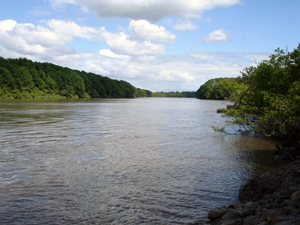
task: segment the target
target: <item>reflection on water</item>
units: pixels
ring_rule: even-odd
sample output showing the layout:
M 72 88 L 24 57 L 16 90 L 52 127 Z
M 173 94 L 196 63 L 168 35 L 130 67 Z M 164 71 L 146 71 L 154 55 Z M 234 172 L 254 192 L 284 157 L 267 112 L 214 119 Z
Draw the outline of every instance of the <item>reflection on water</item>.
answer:
M 0 223 L 9 224 L 177 224 L 193 222 L 199 219 L 205 219 L 209 209 L 215 207 L 236 202 L 239 187 L 250 177 L 276 166 L 271 159 L 275 143 L 256 137 L 229 135 L 214 132 L 211 126 L 222 126 L 225 119 L 216 113 L 216 109 L 226 106 L 227 102 L 203 101 L 195 99 L 142 98 L 137 99 L 101 100 L 97 99 L 85 100 L 39 101 L 0 101 Z

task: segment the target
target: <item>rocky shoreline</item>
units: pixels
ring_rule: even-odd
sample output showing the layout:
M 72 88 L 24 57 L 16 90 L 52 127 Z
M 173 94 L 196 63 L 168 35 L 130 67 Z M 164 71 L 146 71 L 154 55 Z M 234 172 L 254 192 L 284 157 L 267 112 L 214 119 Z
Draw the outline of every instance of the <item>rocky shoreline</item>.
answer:
M 297 159 L 281 167 L 262 174 L 252 179 L 245 185 L 241 188 L 239 196 L 240 203 L 235 205 L 224 206 L 210 210 L 208 217 L 210 221 L 205 223 L 197 223 L 200 224 L 223 225 L 300 225 L 300 160 Z

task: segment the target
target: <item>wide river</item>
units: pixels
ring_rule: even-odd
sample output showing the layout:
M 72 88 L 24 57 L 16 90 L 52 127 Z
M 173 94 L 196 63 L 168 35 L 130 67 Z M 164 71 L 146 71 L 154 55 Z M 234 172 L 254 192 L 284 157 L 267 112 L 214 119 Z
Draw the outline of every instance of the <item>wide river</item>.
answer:
M 247 179 L 276 166 L 271 159 L 275 148 L 274 143 L 258 137 L 234 135 L 214 131 L 210 126 L 223 126 L 226 119 L 215 111 L 229 103 L 225 101 L 207 101 L 195 99 L 179 98 L 140 98 L 136 99 L 89 99 L 46 101 L 0 101 L 0 224 L 184 224 L 206 219 L 207 213 L 211 208 L 236 203 L 239 188 Z

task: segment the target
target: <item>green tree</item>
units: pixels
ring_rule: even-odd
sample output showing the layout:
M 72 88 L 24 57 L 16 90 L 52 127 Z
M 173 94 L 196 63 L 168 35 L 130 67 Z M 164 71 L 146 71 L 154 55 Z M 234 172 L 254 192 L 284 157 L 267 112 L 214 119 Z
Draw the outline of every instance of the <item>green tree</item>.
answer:
M 241 83 L 237 78 L 229 78 L 227 79 L 222 79 L 218 82 L 216 83 L 215 87 L 216 91 L 214 92 L 218 93 L 219 98 L 225 99 L 228 100 L 237 100 L 239 95 L 247 88 L 245 84 Z
M 255 67 L 245 68 L 242 74 L 241 80 L 247 87 L 240 95 L 237 101 L 238 109 L 228 110 L 226 115 L 235 115 L 234 123 L 248 126 L 268 137 L 280 138 L 289 141 L 299 141 L 300 135 L 300 43 L 299 46 L 291 52 L 285 52 L 281 49 L 277 49 L 274 54 L 271 55 L 269 59 L 260 63 Z M 254 120 L 253 118 L 258 118 Z
M 222 100 L 226 99 L 227 100 L 233 100 L 237 99 L 237 96 L 246 88 L 245 84 L 241 83 L 240 79 L 236 78 L 217 78 L 209 80 L 205 83 L 206 84 L 201 85 L 199 89 L 196 92 L 196 97 L 200 99 L 205 99 Z
M 7 90 L 11 90 L 16 88 L 15 81 L 12 75 L 9 70 L 5 69 L 7 68 L 0 67 L 0 85 L 1 87 L 6 89 Z

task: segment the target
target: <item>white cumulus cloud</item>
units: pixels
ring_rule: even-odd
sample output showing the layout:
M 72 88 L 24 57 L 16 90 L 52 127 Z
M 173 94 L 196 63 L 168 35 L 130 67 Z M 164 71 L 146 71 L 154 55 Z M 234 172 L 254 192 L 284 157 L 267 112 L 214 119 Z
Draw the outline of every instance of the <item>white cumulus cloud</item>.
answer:
M 164 45 L 160 44 L 152 43 L 151 41 L 147 40 L 131 40 L 129 35 L 127 35 L 124 33 L 109 33 L 105 36 L 107 43 L 111 49 L 112 50 L 119 54 L 132 55 L 161 55 L 166 54 L 166 51 Z
M 46 23 L 46 27 L 47 27 L 53 32 L 61 36 L 62 37 L 68 37 L 71 41 L 73 37 L 78 37 L 84 39 L 98 41 L 102 41 L 106 40 L 102 37 L 104 36 L 108 33 L 104 27 L 95 28 L 95 27 L 80 26 L 74 22 L 70 21 L 58 20 L 51 20 Z
M 20 24 L 15 21 L 11 20 L 5 20 L 0 22 L 0 40 L 2 51 L 7 51 L 21 54 L 26 55 L 33 55 L 38 54 L 42 55 L 49 54 L 53 54 L 53 52 L 59 52 L 62 54 L 68 54 L 74 52 L 63 43 L 70 41 L 69 37 L 60 35 L 52 31 L 48 28 L 27 23 Z
M 217 30 L 213 31 L 207 36 L 204 36 L 203 39 L 207 42 L 213 43 L 220 42 L 230 42 L 230 32 L 226 31 L 222 29 Z
M 138 21 L 131 20 L 128 30 L 129 30 L 129 35 L 124 32 L 112 33 L 107 31 L 104 27 L 95 27 L 81 26 L 71 21 L 55 20 L 53 19 L 41 25 L 35 26 L 37 25 L 26 23 L 18 23 L 12 20 L 8 20 L 0 21 L 0 40 L 2 44 L 2 49 L 5 49 L 19 53 L 31 55 L 36 54 L 46 55 L 58 50 L 67 54 L 71 53 L 75 50 L 70 49 L 67 44 L 73 42 L 75 38 L 80 38 L 86 40 L 106 43 L 112 52 L 121 55 L 162 55 L 166 54 L 164 43 L 171 43 L 175 41 L 176 36 L 163 27 L 152 24 L 144 20 Z
M 136 21 L 131 19 L 129 27 L 130 36 L 133 38 L 141 40 L 148 40 L 153 41 L 159 43 L 173 43 L 177 36 L 173 34 L 165 29 L 165 27 L 159 26 L 152 24 L 145 20 L 140 20 Z
M 85 11 L 89 10 L 93 12 L 101 18 L 110 18 L 114 17 L 135 19 L 136 20 L 145 19 L 149 21 L 157 21 L 161 19 L 166 16 L 172 16 L 183 17 L 188 18 L 195 17 L 199 18 L 203 10 L 207 10 L 220 7 L 227 7 L 242 3 L 241 0 L 109 0 L 111 1 L 103 0 L 50 0 L 53 6 L 58 7 L 64 4 L 72 4 L 77 3 Z

